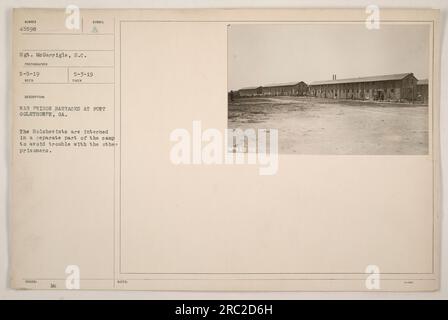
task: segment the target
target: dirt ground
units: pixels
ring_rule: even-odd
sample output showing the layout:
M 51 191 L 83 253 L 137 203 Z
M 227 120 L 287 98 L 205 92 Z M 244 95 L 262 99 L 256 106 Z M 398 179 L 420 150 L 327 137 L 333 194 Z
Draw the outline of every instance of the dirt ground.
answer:
M 337 100 L 308 97 L 259 97 L 255 98 L 240 98 L 229 102 L 228 117 L 228 128 L 278 129 L 279 138 L 279 154 L 344 154 L 395 155 L 428 154 L 428 107 L 424 105 L 419 105 L 396 103 L 383 103 L 348 100 Z

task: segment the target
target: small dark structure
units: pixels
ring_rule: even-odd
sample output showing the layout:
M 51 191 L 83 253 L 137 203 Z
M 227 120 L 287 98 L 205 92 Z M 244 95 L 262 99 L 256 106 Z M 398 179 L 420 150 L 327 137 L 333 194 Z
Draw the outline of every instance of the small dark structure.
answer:
M 422 80 L 418 80 L 417 85 L 417 99 L 419 102 L 428 103 L 428 79 L 424 79 Z

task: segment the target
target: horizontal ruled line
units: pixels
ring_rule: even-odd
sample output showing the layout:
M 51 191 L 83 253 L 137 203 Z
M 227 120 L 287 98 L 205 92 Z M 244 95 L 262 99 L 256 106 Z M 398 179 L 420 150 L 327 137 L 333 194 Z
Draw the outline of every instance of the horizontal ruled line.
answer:
M 42 66 L 24 65 L 23 68 L 113 68 L 116 66 Z
M 60 35 L 64 36 L 68 35 L 85 36 L 112 36 L 115 34 L 111 33 L 71 33 L 20 33 L 23 35 Z
M 104 84 L 114 84 L 114 82 L 106 83 L 95 83 L 79 82 L 81 83 L 71 82 L 67 83 L 63 82 L 47 83 L 41 82 L 32 82 L 26 83 L 28 82 L 22 82 L 21 84 L 29 85 L 38 84 L 45 84 L 49 85 L 58 84 L 70 84 L 74 85 L 83 84 L 87 85 L 88 84 L 92 85 L 97 84 L 103 85 Z
M 112 52 L 115 50 L 111 49 L 21 49 L 21 51 L 102 51 Z

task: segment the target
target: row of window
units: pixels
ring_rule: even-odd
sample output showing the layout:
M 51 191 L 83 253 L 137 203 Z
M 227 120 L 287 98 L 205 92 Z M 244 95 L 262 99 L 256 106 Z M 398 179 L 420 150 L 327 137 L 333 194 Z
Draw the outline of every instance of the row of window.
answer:
M 362 89 L 355 90 L 349 89 L 342 89 L 340 90 L 333 89 L 329 90 L 321 90 L 311 91 L 320 93 L 325 92 L 329 92 L 334 93 L 338 92 L 349 93 L 356 93 L 354 92 L 361 93 L 362 91 L 365 92 L 372 92 L 372 90 L 377 91 L 381 91 L 377 89 L 360 90 Z M 389 88 L 388 87 L 387 92 L 394 93 L 395 91 L 395 89 L 393 88 Z

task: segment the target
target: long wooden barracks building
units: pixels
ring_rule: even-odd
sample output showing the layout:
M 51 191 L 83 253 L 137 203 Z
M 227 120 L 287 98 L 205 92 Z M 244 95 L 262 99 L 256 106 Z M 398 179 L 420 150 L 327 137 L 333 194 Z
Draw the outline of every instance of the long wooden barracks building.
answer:
M 251 87 L 246 87 L 238 90 L 238 96 L 243 97 L 251 97 L 258 96 L 262 95 L 262 87 L 260 86 L 255 86 Z
M 305 82 L 302 81 L 298 82 L 294 82 L 274 84 L 269 84 L 264 86 L 252 87 L 248 87 L 238 90 L 238 95 L 241 97 L 267 96 L 302 96 L 307 95 L 308 91 L 308 86 Z
M 335 75 L 332 80 L 326 81 L 317 81 L 310 84 L 308 93 L 312 96 L 325 98 L 342 99 L 377 100 L 404 101 L 415 101 L 417 97 L 417 80 L 412 73 L 405 73 L 401 74 L 396 74 L 377 76 L 363 77 L 337 80 Z
M 308 86 L 305 82 L 302 81 L 298 82 L 294 82 L 274 84 L 270 84 L 262 87 L 262 94 L 265 96 L 303 96 L 307 94 L 308 90 Z
M 412 102 L 416 101 L 427 102 L 428 98 L 427 80 L 418 81 L 412 73 L 404 73 L 400 74 L 395 74 L 354 78 L 344 79 L 337 79 L 335 74 L 332 80 L 312 82 L 309 86 L 304 81 L 265 85 L 267 86 L 262 86 L 247 87 L 239 90 L 230 92 L 231 97 L 283 96 L 311 96 L 323 98 L 338 99 L 370 100 L 383 101 L 399 101 Z

